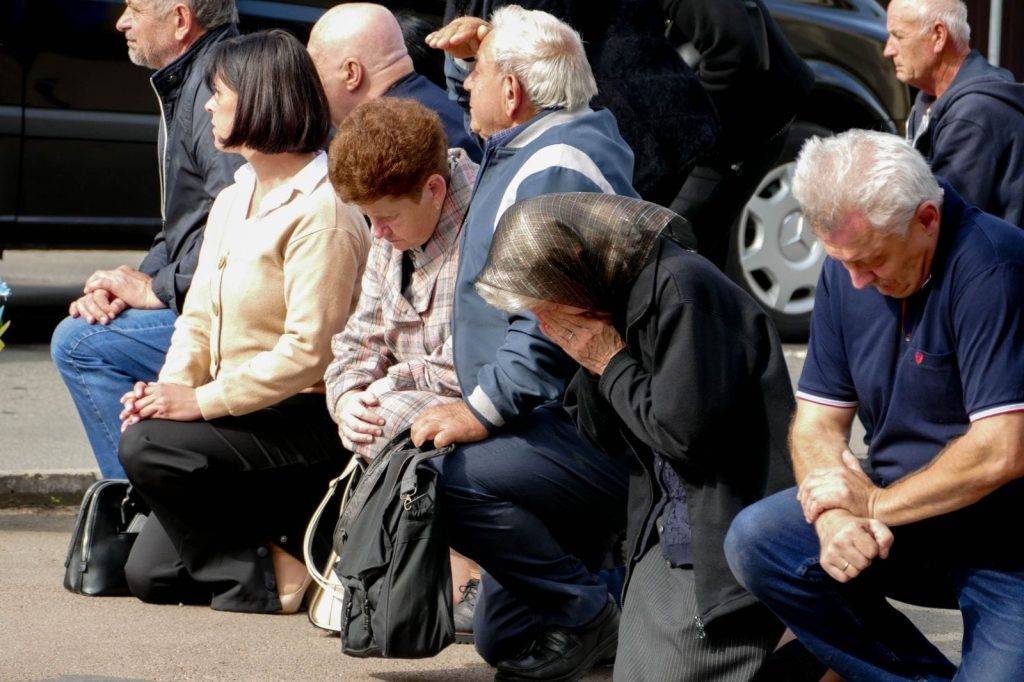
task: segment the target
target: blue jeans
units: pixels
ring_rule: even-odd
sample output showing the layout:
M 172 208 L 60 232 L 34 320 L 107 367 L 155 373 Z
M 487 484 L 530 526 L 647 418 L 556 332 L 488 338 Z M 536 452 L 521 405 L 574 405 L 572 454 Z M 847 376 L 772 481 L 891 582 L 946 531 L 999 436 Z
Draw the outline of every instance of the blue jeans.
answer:
M 120 438 L 120 397 L 130 390 L 135 381 L 152 381 L 156 379 L 168 350 L 177 314 L 170 309 L 146 310 L 128 309 L 105 326 L 97 323 L 90 325 L 80 318 L 66 318 L 55 329 L 51 342 L 51 354 L 76 406 L 103 478 L 126 478 L 125 473 L 118 459 L 118 445 Z
M 474 637 L 479 654 L 492 665 L 518 655 L 539 629 L 555 627 L 576 628 L 589 623 L 607 603 L 614 576 L 597 574 L 619 528 L 624 528 L 628 477 L 628 461 L 607 456 L 584 441 L 562 406 L 542 406 L 483 441 L 460 446 L 453 453 L 430 461 L 440 472 L 441 501 L 454 550 L 477 562 L 482 570 L 481 590 L 474 616 Z
M 726 557 L 737 579 L 772 610 L 823 663 L 848 680 L 983 680 L 990 682 L 1019 679 L 1024 665 L 1024 575 L 1021 565 L 979 561 L 976 552 L 958 552 L 958 536 L 941 531 L 943 519 L 893 528 L 896 539 L 888 559 L 878 559 L 856 579 L 842 585 L 827 575 L 819 564 L 820 545 L 814 528 L 805 522 L 794 487 L 753 504 L 736 517 L 726 538 Z M 887 602 L 886 597 L 929 606 L 959 606 L 964 620 L 963 658 L 959 670 L 901 613 Z

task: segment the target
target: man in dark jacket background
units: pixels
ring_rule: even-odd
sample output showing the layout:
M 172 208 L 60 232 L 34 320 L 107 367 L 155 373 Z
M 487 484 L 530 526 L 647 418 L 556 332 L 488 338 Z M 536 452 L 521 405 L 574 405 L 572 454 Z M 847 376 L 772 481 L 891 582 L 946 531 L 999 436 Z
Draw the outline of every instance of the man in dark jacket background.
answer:
M 205 57 L 212 45 L 238 34 L 235 0 L 128 0 L 116 28 L 125 34 L 131 62 L 157 70 L 150 79 L 161 108 L 158 148 L 163 226 L 138 270 L 124 265 L 113 271 L 97 271 L 86 282 L 83 296 L 70 304 L 69 315 L 55 330 L 51 344 L 52 357 L 72 395 L 103 477 L 125 477 L 118 459 L 120 397 L 130 390 L 134 379 L 155 379 L 169 346 L 175 320 L 191 283 L 209 207 L 220 190 L 232 182 L 234 172 L 244 161 L 239 155 L 221 153 L 214 148 L 209 114 L 203 108 L 211 93 L 204 81 Z
M 659 0 L 663 10 L 683 39 L 690 42 L 700 56 L 696 71 L 717 112 L 721 128 L 714 148 L 700 157 L 672 205 L 673 210 L 690 220 L 698 241 L 697 250 L 723 270 L 727 262 L 730 230 L 760 180 L 777 162 L 783 150 L 792 120 L 814 84 L 814 74 L 794 51 L 761 0 Z
M 608 108 L 614 115 L 623 136 L 635 154 L 634 187 L 644 199 L 666 206 L 674 199 L 698 156 L 712 147 L 717 131 L 714 109 L 701 84 L 664 35 L 664 15 L 654 0 L 455 0 L 446 0 L 445 23 L 462 15 L 488 19 L 497 8 L 512 4 L 549 13 L 564 21 L 580 32 L 599 89 L 592 105 Z M 462 74 L 449 57 L 446 67 L 450 90 L 459 92 Z
M 894 0 L 888 7 L 888 41 L 884 54 L 894 61 L 897 78 L 919 90 L 907 127 L 907 137 L 928 161 L 934 173 L 944 178 L 970 203 L 1017 226 L 1024 226 L 1024 85 L 1015 82 L 1011 72 L 989 65 L 979 51 L 970 49 L 970 28 L 967 22 L 967 8 L 961 0 Z
M 365 3 L 353 3 L 335 6 L 324 14 L 312 28 L 308 45 L 308 50 L 320 76 L 328 101 L 333 125 L 337 127 L 350 111 L 363 102 L 383 96 L 412 99 L 436 112 L 441 120 L 450 148 L 463 148 L 473 161 L 479 163 L 482 155 L 481 148 L 465 128 L 463 109 L 450 99 L 445 91 L 415 70 L 398 20 L 385 6 Z

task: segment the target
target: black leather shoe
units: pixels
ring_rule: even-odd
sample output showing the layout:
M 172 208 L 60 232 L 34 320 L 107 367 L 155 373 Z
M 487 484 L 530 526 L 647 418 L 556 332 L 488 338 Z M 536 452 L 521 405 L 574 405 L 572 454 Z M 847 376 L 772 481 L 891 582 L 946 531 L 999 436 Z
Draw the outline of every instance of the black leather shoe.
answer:
M 578 680 L 600 660 L 615 656 L 619 623 L 619 609 L 610 597 L 603 610 L 586 626 L 573 630 L 555 628 L 541 632 L 522 656 L 516 659 L 498 663 L 495 679 L 506 682 L 543 680 L 553 682 Z
M 467 584 L 459 588 L 462 596 L 453 611 L 456 643 L 465 644 L 474 644 L 473 624 L 474 614 L 479 592 L 479 579 L 470 579 Z

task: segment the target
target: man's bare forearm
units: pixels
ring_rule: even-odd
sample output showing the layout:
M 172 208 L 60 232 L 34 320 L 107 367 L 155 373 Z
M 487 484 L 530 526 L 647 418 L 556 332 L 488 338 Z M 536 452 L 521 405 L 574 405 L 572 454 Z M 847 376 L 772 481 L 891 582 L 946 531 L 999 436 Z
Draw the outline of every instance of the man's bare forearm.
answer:
M 849 428 L 836 423 L 802 418 L 798 411 L 791 425 L 789 436 L 789 442 L 796 480 L 799 485 L 808 474 L 818 469 L 843 467 L 842 452 L 849 446 Z
M 1015 414 L 991 418 L 991 422 L 979 428 L 977 423 L 962 437 L 953 441 L 927 466 L 885 488 L 878 489 L 869 503 L 870 516 L 890 526 L 907 524 L 959 510 L 975 503 L 1007 483 L 1024 475 L 1024 450 L 1021 446 L 1021 438 L 1024 434 L 1024 415 Z

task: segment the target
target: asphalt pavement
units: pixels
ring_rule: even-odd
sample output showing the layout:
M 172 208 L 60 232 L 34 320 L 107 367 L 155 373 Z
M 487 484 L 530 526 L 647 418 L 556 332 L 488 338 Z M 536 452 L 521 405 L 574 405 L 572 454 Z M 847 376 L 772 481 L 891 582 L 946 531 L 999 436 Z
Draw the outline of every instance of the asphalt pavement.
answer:
M 458 681 L 492 679 L 493 673 L 469 646 L 452 646 L 436 658 L 422 661 L 366 660 L 341 656 L 337 641 L 310 626 L 304 616 L 266 616 L 220 613 L 201 607 L 147 605 L 130 598 L 91 598 L 67 593 L 60 585 L 74 509 L 66 505 L 95 477 L 95 467 L 78 416 L 49 357 L 47 341 L 66 304 L 92 270 L 139 262 L 139 252 L 9 252 L 0 263 L 0 275 L 16 292 L 3 318 L 14 320 L 0 356 L 0 507 L 25 500 L 45 507 L 0 510 L 0 680 L 76 679 L 122 679 L 167 680 L 190 679 L 243 680 L 309 679 Z M 898 605 L 954 661 L 959 659 L 961 632 L 960 613 Z M 786 346 L 787 362 L 795 381 L 806 355 L 803 346 Z M 854 437 L 854 451 L 864 453 L 859 424 Z M 607 669 L 587 679 L 611 679 Z

